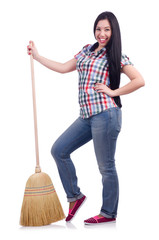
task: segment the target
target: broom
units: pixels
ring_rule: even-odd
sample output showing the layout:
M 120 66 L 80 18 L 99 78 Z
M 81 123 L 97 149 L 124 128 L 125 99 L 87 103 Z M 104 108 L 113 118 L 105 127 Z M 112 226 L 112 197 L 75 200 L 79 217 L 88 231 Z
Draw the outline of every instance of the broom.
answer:
M 39 163 L 39 156 L 38 141 L 37 122 L 36 105 L 35 88 L 34 71 L 34 67 L 33 58 L 30 54 L 31 70 L 32 85 L 33 105 L 34 120 L 35 140 L 36 162 L 35 174 L 31 175 L 28 180 L 26 184 L 23 201 L 21 210 L 20 223 L 23 226 L 38 226 L 47 225 L 65 218 L 65 216 L 61 205 L 54 187 L 50 177 L 45 173 L 41 172 L 41 169 Z

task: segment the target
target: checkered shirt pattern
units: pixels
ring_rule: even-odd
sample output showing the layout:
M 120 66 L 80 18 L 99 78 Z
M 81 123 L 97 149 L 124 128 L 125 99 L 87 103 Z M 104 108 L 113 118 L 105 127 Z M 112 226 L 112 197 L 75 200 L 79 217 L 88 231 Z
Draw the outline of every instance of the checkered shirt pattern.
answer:
M 94 87 L 96 83 L 102 83 L 108 85 L 106 86 L 110 86 L 109 72 L 108 67 L 108 63 L 106 55 L 106 48 L 102 48 L 101 50 L 96 53 L 94 51 L 90 51 L 93 45 L 89 44 L 85 46 L 84 46 L 82 50 L 77 54 L 74 56 L 77 61 L 77 63 L 76 67 L 79 74 L 79 96 L 80 112 L 80 116 L 83 118 L 88 118 L 101 112 L 109 108 L 117 107 L 117 106 L 113 98 L 110 97 L 104 93 L 99 93 L 94 90 Z M 125 65 L 132 64 L 129 60 L 129 59 L 126 55 L 122 55 L 121 62 L 121 68 Z

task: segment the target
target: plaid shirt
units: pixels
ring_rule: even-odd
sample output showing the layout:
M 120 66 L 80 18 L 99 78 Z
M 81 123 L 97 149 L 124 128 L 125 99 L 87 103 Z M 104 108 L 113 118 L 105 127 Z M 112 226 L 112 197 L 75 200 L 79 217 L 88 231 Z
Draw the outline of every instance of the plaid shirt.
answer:
M 108 65 L 106 54 L 106 48 L 101 49 L 101 50 L 96 53 L 92 50 L 93 45 L 87 44 L 89 45 L 84 46 L 82 50 L 77 54 L 74 56 L 77 60 L 77 64 L 76 67 L 79 74 L 79 96 L 80 112 L 80 116 L 83 118 L 88 118 L 93 115 L 97 114 L 109 108 L 117 107 L 117 106 L 113 98 L 110 97 L 104 93 L 99 93 L 94 90 L 94 87 L 96 83 L 101 83 L 105 84 L 109 87 L 110 83 Z M 122 55 L 121 62 L 121 68 L 125 65 L 132 64 L 129 60 L 129 59 L 126 55 Z

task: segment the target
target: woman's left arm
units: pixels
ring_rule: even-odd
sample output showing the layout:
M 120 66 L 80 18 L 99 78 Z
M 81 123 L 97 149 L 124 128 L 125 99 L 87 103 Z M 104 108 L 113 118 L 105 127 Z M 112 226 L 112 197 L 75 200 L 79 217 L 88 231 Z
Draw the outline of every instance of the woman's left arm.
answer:
M 112 90 L 105 85 L 100 83 L 97 83 L 95 86 L 95 90 L 98 92 L 103 92 L 110 96 L 110 97 L 114 97 L 123 95 L 128 94 L 144 86 L 145 84 L 144 80 L 141 74 L 131 65 L 124 65 L 122 69 L 122 73 L 126 74 L 131 81 L 127 84 L 122 87 L 119 88 L 115 90 Z

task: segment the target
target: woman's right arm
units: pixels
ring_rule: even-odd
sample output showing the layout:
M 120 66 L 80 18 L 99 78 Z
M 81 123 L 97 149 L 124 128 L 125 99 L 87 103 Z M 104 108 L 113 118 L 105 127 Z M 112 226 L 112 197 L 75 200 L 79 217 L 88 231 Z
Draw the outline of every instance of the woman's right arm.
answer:
M 66 73 L 76 70 L 76 64 L 77 60 L 74 58 L 64 63 L 61 63 L 50 60 L 44 57 L 40 56 L 37 50 L 33 41 L 30 41 L 28 46 L 27 47 L 29 56 L 31 53 L 33 57 L 33 58 L 46 67 L 56 72 L 62 73 Z

